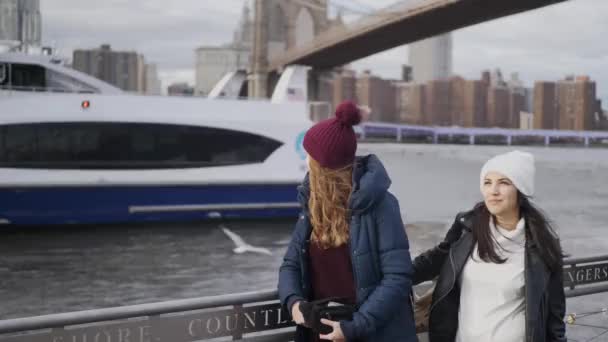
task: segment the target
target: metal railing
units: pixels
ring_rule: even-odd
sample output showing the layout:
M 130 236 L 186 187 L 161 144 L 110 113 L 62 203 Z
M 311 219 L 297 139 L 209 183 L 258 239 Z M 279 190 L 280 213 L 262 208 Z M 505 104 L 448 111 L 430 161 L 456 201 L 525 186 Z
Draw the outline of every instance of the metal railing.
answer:
M 123 342 L 189 342 L 223 337 L 234 340 L 261 341 L 284 341 L 292 339 L 294 334 L 293 324 L 278 302 L 276 290 L 263 291 L 215 296 L 74 312 L 5 320 L 0 321 L 0 342 L 108 342 L 112 341 Z M 564 259 L 564 284 L 568 298 L 604 292 L 608 292 L 608 254 L 594 257 Z
M 376 138 L 386 140 L 400 142 L 405 139 L 425 137 L 431 139 L 434 143 L 438 143 L 441 137 L 450 139 L 457 137 L 468 137 L 468 144 L 475 144 L 476 139 L 491 137 L 502 137 L 507 145 L 515 144 L 514 138 L 544 138 L 544 145 L 549 145 L 560 139 L 577 139 L 582 141 L 586 147 L 594 141 L 608 140 L 608 131 L 585 131 L 563 130 L 529 129 L 495 128 L 465 127 L 428 126 L 374 122 L 366 122 L 357 127 L 357 132 L 362 139 Z
M 569 298 L 604 292 L 608 292 L 608 255 L 600 255 L 591 257 L 577 258 L 570 258 L 564 259 L 564 287 L 567 288 L 566 295 Z M 598 283 L 605 283 L 607 284 L 595 285 Z

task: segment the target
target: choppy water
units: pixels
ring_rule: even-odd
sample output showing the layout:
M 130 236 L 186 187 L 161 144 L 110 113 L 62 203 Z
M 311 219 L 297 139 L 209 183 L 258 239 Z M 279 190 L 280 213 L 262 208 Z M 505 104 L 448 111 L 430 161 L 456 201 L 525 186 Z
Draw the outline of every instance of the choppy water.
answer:
M 227 225 L 251 244 L 268 247 L 275 255 L 233 254 L 233 244 L 214 223 L 201 223 L 141 226 L 126 225 L 43 229 L 1 233 L 0 241 L 0 319 L 220 294 L 275 288 L 278 270 L 294 220 L 279 221 L 231 222 Z M 457 212 L 469 208 L 481 198 L 479 192 L 479 171 L 484 161 L 493 155 L 512 149 L 504 146 L 361 144 L 359 154 L 376 153 L 385 163 L 393 182 L 391 190 L 399 198 L 404 219 L 407 223 L 412 256 L 436 243 L 443 235 L 447 225 Z M 526 147 L 521 149 L 534 153 L 537 159 L 536 202 L 554 221 L 566 252 L 575 256 L 605 254 L 608 249 L 608 149 Z M 584 312 L 608 306 L 608 293 L 568 300 L 568 312 Z M 583 341 L 601 332 L 599 328 L 570 327 L 569 337 Z M 608 327 L 608 316 L 597 315 L 580 322 Z M 608 341 L 607 333 L 593 341 Z

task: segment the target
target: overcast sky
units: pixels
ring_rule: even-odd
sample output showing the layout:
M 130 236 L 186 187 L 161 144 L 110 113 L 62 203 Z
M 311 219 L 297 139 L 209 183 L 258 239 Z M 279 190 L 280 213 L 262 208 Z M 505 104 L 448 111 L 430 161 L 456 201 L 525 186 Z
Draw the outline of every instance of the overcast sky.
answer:
M 157 63 L 164 86 L 173 81 L 194 82 L 194 49 L 199 46 L 224 44 L 231 40 L 244 4 L 249 0 L 106 0 L 102 1 L 82 0 L 42 0 L 41 5 L 43 24 L 43 43 L 57 47 L 64 54 L 70 56 L 73 49 L 96 47 L 103 43 L 110 43 L 115 50 L 134 50 L 144 55 L 147 62 Z M 598 84 L 598 94 L 604 101 L 603 107 L 608 109 L 608 4 L 608 0 L 572 0 L 557 5 L 481 24 L 454 32 L 454 73 L 470 79 L 479 77 L 482 70 L 500 68 L 505 76 L 517 71 L 528 87 L 532 85 L 534 80 L 557 80 L 568 74 L 589 74 Z M 407 62 L 407 47 L 403 46 L 352 63 L 357 70 L 370 69 L 374 73 L 387 78 L 400 78 L 400 66 Z M 331 4 L 341 4 L 360 12 L 366 12 L 395 3 L 395 0 L 331 0 Z

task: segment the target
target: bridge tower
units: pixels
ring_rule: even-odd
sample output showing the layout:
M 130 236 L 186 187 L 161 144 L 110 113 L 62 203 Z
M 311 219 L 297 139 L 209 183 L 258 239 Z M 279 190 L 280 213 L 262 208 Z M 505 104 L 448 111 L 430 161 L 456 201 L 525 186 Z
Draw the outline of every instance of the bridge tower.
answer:
M 327 1 L 321 0 L 255 0 L 254 15 L 254 34 L 251 67 L 249 78 L 249 97 L 260 98 L 267 98 L 278 79 L 278 74 L 269 72 L 268 67 L 270 61 L 291 48 L 300 46 L 309 42 L 317 35 L 327 29 L 330 23 L 327 16 Z

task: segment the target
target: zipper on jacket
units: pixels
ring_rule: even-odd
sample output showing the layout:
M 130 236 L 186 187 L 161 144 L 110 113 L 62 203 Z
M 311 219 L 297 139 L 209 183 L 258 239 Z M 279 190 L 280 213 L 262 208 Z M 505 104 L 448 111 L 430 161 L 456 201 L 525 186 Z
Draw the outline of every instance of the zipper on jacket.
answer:
M 527 290 L 528 284 L 528 245 L 526 240 L 524 252 L 524 291 L 525 313 L 525 326 L 526 342 L 532 342 L 532 333 L 529 329 L 528 318 L 528 313 L 529 307 Z
M 452 282 L 450 287 L 448 291 L 431 305 L 429 312 L 431 312 L 438 303 L 446 297 L 451 292 L 455 285 L 456 280 L 456 276 L 455 263 L 453 257 L 453 248 L 454 243 L 452 243 L 448 251 L 449 258 L 452 271 Z M 467 262 L 472 252 L 473 253 L 474 253 L 474 246 L 473 249 L 467 256 Z M 460 219 L 462 225 L 463 218 Z M 465 267 L 466 265 L 466 260 L 465 262 Z
M 356 268 L 356 262 L 357 250 L 352 250 L 352 236 L 349 228 L 349 237 L 347 241 L 349 253 L 351 257 L 351 266 L 353 273 L 353 279 L 355 286 L 355 304 L 358 308 L 358 299 L 362 289 L 358 287 L 360 284 L 360 280 L 358 277 L 358 273 Z M 349 227 L 355 219 L 354 215 L 350 217 Z
M 456 280 L 456 275 L 454 262 L 452 253 L 452 249 L 450 247 L 449 254 L 449 258 L 452 271 L 453 274 L 451 286 L 447 292 L 436 301 L 433 304 L 429 310 L 430 313 L 436 305 L 442 300 L 451 292 L 454 287 Z
M 312 284 L 306 282 L 305 276 L 305 272 L 310 273 L 309 252 L 311 237 L 310 235 L 306 235 L 304 240 L 302 248 L 300 252 L 300 260 L 301 270 L 300 274 L 301 282 L 304 294 L 307 300 L 310 300 L 309 296 L 312 286 Z M 308 230 L 308 225 L 310 224 L 308 214 L 302 214 L 302 219 Z M 312 228 L 311 231 L 312 234 Z

